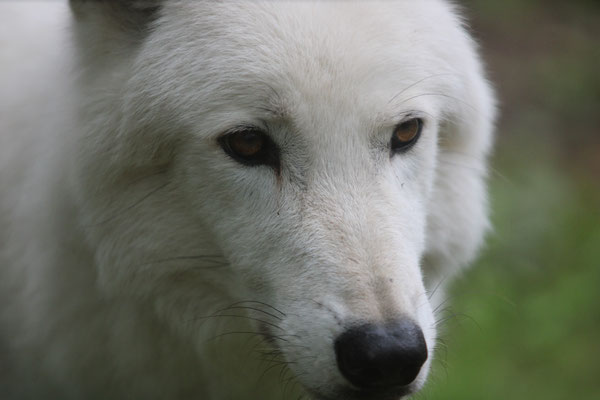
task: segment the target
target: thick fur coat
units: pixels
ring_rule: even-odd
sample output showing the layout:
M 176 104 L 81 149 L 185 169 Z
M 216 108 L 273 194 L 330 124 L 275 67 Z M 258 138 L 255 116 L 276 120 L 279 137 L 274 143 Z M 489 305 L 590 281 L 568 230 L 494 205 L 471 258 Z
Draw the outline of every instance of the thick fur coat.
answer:
M 432 291 L 474 257 L 488 226 L 485 183 L 487 155 L 491 146 L 494 102 L 474 45 L 453 6 L 442 0 L 352 1 L 157 1 L 153 2 L 73 0 L 70 5 L 57 2 L 2 2 L 0 8 L 0 395 L 4 399 L 298 399 L 395 399 L 424 385 L 437 341 L 434 311 L 443 289 Z M 422 331 L 430 354 L 414 382 L 400 394 L 366 394 L 351 386 L 337 368 L 333 342 L 349 326 L 366 321 L 376 323 L 401 316 L 414 320 Z M 225 152 L 218 139 L 240 127 L 252 126 L 268 135 L 279 151 L 278 167 L 243 165 Z M 402 122 L 418 119 L 423 124 L 419 140 L 408 151 L 393 153 L 389 140 Z

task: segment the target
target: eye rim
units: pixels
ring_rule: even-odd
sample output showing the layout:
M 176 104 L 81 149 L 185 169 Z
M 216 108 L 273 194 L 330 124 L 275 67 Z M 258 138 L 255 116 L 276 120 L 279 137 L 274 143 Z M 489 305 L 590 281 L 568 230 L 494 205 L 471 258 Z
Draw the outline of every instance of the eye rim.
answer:
M 265 130 L 255 126 L 248 125 L 246 126 L 239 126 L 228 131 L 222 135 L 217 139 L 218 143 L 224 152 L 235 161 L 246 166 L 255 167 L 263 165 L 272 167 L 279 173 L 280 167 L 279 147 L 273 141 Z M 245 155 L 235 150 L 230 141 L 236 137 L 245 134 L 257 134 L 262 140 L 262 147 L 256 153 L 249 155 Z
M 418 141 L 420 139 L 424 124 L 423 118 L 418 117 L 412 117 L 404 120 L 395 126 L 392 136 L 390 140 L 390 144 L 391 156 L 396 154 L 403 153 L 411 149 Z M 417 123 L 411 137 L 407 140 L 403 140 L 399 138 L 398 133 L 400 129 L 412 129 L 411 125 Z

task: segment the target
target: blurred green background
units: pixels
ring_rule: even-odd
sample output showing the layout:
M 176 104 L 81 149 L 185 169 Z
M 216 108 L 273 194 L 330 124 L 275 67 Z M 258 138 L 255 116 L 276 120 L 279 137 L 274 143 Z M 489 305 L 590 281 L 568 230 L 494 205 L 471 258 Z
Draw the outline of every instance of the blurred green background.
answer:
M 494 229 L 477 263 L 451 286 L 449 307 L 441 313 L 443 342 L 438 349 L 430 382 L 424 391 L 415 397 L 422 400 L 517 399 L 530 400 L 600 399 L 600 0 L 561 1 L 545 0 L 461 0 L 461 5 L 471 24 L 473 33 L 480 43 L 490 76 L 500 97 L 500 114 L 497 142 L 490 179 Z

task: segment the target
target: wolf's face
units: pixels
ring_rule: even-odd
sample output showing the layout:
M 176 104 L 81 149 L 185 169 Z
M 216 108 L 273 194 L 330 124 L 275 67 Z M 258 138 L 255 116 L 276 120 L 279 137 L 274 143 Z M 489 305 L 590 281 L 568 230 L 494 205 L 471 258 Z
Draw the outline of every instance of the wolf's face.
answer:
M 203 336 L 205 315 L 240 317 L 265 338 L 301 384 L 318 398 L 394 399 L 416 390 L 424 383 L 433 354 L 436 332 L 432 308 L 424 282 L 433 283 L 472 257 L 486 224 L 483 176 L 492 116 L 491 100 L 471 44 L 447 6 L 437 1 L 407 2 L 392 3 L 231 3 L 175 2 L 163 6 L 147 35 L 113 50 L 114 63 L 105 58 L 84 81 L 84 93 L 96 99 L 85 106 L 99 116 L 81 145 L 81 167 L 75 179 L 83 204 L 89 209 L 88 236 L 96 249 L 100 283 L 111 295 L 135 295 L 154 304 L 160 315 L 190 337 Z M 109 28 L 95 21 L 103 30 L 114 29 L 117 39 L 132 34 L 124 28 Z M 82 57 L 87 62 L 102 50 L 97 47 Z M 117 94 L 97 95 L 107 86 Z

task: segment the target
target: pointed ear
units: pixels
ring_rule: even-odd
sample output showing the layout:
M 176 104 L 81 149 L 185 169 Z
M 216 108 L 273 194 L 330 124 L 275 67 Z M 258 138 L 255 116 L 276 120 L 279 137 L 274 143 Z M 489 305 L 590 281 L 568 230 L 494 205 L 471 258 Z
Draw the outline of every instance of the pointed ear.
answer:
M 164 135 L 154 134 L 159 128 L 156 123 L 146 126 L 135 104 L 129 104 L 132 93 L 124 94 L 125 87 L 135 73 L 134 65 L 139 54 L 138 50 L 152 34 L 155 25 L 159 23 L 163 5 L 169 0 L 69 0 L 73 16 L 72 30 L 73 34 L 75 66 L 78 72 L 78 88 L 84 100 L 80 104 L 81 110 L 87 117 L 86 135 L 94 146 L 100 147 L 113 158 L 123 165 L 143 166 L 163 164 L 170 160 L 172 147 Z
M 147 30 L 148 24 L 156 18 L 164 0 L 70 0 L 69 3 L 74 15 L 78 22 L 85 22 L 100 23 L 105 26 L 116 28 L 123 32 L 143 33 Z

